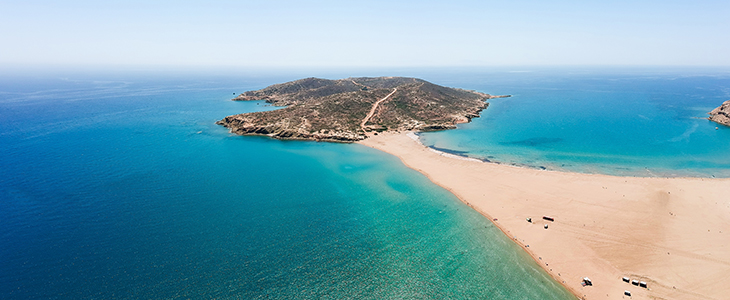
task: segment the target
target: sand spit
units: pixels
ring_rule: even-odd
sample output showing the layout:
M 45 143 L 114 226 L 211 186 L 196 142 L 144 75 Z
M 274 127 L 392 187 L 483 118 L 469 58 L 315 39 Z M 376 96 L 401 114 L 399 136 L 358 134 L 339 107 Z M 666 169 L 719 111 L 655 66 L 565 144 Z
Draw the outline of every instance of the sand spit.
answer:
M 579 297 L 587 299 L 624 299 L 624 291 L 630 291 L 633 299 L 726 299 L 730 293 L 730 286 L 725 277 L 730 271 L 730 179 L 682 178 L 643 178 L 547 171 L 483 162 L 435 151 L 420 144 L 412 133 L 381 133 L 358 143 L 398 156 L 409 167 L 423 173 L 435 183 L 449 190 L 467 204 L 494 222 L 503 232 L 517 243 L 557 280 Z M 594 285 L 584 287 L 581 280 L 588 276 Z M 631 284 L 633 280 L 646 283 L 646 288 Z M 552 217 L 555 221 L 543 220 L 545 215 Z M 624 282 L 623 277 L 630 278 L 629 282 Z

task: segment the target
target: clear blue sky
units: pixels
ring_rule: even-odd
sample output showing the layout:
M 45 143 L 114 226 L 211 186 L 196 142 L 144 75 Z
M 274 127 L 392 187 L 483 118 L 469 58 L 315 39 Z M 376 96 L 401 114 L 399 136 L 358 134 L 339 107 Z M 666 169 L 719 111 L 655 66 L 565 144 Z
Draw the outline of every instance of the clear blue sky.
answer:
M 436 66 L 557 65 L 709 65 L 730 66 L 730 0 L 716 1 L 467 1 L 463 0 L 441 1 L 213 1 L 10 1 L 0 0 L 0 64 L 125 65 L 230 66 Z

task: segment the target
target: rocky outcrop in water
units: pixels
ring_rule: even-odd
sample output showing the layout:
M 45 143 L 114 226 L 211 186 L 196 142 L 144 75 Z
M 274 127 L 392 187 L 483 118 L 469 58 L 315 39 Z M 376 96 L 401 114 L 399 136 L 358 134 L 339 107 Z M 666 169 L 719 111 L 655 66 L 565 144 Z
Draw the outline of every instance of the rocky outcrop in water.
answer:
M 713 121 L 726 126 L 730 126 L 730 100 L 724 102 L 721 106 L 716 108 L 707 114 L 710 114 L 709 120 Z
M 479 92 L 440 86 L 420 79 L 399 77 L 371 77 L 334 80 L 308 78 L 270 86 L 261 90 L 245 92 L 232 100 L 237 101 L 263 100 L 276 106 L 286 106 L 285 108 L 271 111 L 240 114 L 226 117 L 216 123 L 229 128 L 232 133 L 244 135 L 252 134 L 265 135 L 280 139 L 294 139 L 341 142 L 351 142 L 361 140 L 376 132 L 414 130 L 419 131 L 440 130 L 456 128 L 456 124 L 468 122 L 473 118 L 479 117 L 481 111 L 489 105 L 485 100 L 493 97 Z

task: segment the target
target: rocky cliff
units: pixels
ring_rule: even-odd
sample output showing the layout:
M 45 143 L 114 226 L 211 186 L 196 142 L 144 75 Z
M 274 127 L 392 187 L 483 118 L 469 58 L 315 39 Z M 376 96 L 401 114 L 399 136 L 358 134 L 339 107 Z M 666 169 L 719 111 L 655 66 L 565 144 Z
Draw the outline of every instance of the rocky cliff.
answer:
M 349 142 L 361 140 L 376 132 L 391 131 L 416 130 L 420 131 L 450 129 L 459 123 L 468 122 L 489 105 L 485 101 L 493 96 L 478 92 L 440 86 L 420 79 L 399 77 L 378 77 L 376 78 L 351 78 L 336 80 L 309 78 L 270 86 L 260 90 L 246 92 L 233 99 L 234 101 L 263 100 L 276 106 L 287 106 L 282 109 L 271 111 L 240 114 L 226 117 L 216 123 L 230 129 L 234 133 L 243 135 L 250 134 L 266 135 L 280 139 L 297 139 L 326 141 Z
M 707 114 L 710 114 L 709 120 L 713 121 L 726 126 L 730 126 L 730 100 L 724 102 L 721 106 L 716 108 Z

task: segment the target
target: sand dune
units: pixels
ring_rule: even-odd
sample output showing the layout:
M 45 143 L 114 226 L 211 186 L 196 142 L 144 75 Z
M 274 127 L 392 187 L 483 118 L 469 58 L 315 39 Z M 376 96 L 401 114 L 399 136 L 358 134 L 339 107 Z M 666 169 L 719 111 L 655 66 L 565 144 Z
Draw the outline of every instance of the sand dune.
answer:
M 730 271 L 730 179 L 621 177 L 537 170 L 483 162 L 446 155 L 423 146 L 406 133 L 385 133 L 367 139 L 359 143 L 397 156 L 408 166 L 426 175 L 435 183 L 449 190 L 466 203 L 487 217 L 528 252 L 556 279 L 578 296 L 587 299 L 623 299 L 625 290 L 631 291 L 633 299 L 729 299 L 730 286 L 725 277 Z M 646 282 L 649 288 L 638 287 L 622 281 L 622 276 Z M 582 277 L 592 278 L 593 286 L 581 286 Z M 554 216 L 555 222 L 543 220 L 542 215 Z M 532 224 L 525 220 L 532 217 Z

